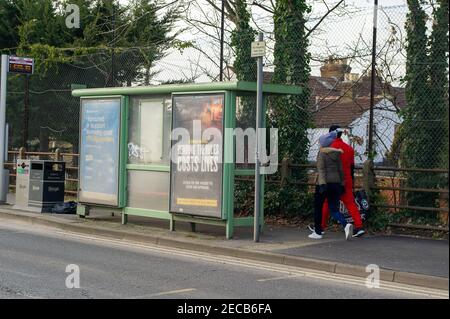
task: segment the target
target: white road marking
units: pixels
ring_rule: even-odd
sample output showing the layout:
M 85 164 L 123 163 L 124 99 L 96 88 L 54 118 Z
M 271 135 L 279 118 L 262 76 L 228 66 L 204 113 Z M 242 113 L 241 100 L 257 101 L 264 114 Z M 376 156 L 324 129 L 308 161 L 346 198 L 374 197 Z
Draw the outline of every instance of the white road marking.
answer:
M 195 291 L 198 289 L 192 288 L 188 288 L 186 289 L 182 289 L 164 292 L 157 293 L 153 294 L 145 295 L 134 297 L 131 299 L 142 299 L 151 297 L 155 297 L 162 296 L 171 295 L 189 292 Z
M 305 277 L 335 282 L 343 284 L 359 286 L 366 288 L 366 278 L 319 271 L 284 265 L 274 264 L 252 260 L 228 256 L 221 256 L 175 248 L 158 246 L 154 244 L 146 244 L 125 240 L 121 240 L 90 235 L 83 235 L 76 233 L 68 232 L 53 228 L 51 228 L 53 235 L 58 235 L 65 238 L 77 239 L 83 242 L 87 241 L 91 244 L 95 243 L 103 245 L 118 247 L 124 249 L 134 249 L 140 251 L 163 253 L 167 255 L 180 256 L 200 260 L 250 268 L 281 273 L 294 278 L 299 277 Z M 384 290 L 399 293 L 404 293 L 435 298 L 449 299 L 449 291 L 441 290 L 384 281 L 380 281 L 380 288 L 372 288 L 380 291 Z M 46 233 L 42 233 L 47 237 L 51 235 L 48 227 Z M 36 228 L 27 232 L 39 232 Z M 267 282 L 271 278 L 265 278 Z M 275 279 L 281 277 L 271 277 Z
M 29 295 L 30 294 L 17 293 L 16 295 L 31 299 L 45 299 L 44 297 Z
M 295 278 L 300 277 L 305 277 L 305 275 L 291 275 L 289 276 L 284 276 L 278 277 L 266 278 L 256 280 L 259 282 L 273 281 L 287 279 Z
M 0 272 L 6 272 L 18 275 L 29 278 L 39 278 L 39 276 L 35 275 L 33 275 L 25 273 L 18 271 L 2 268 L 0 268 Z

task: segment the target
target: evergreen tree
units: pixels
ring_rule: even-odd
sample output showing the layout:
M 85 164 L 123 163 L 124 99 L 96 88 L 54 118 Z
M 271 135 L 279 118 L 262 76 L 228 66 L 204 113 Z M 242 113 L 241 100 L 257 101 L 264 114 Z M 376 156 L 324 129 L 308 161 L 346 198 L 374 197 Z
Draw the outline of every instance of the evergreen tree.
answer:
M 12 48 L 16 47 L 19 41 L 19 37 L 16 28 L 19 23 L 19 11 L 20 5 L 19 1 L 13 0 L 0 0 L 0 48 Z
M 236 0 L 234 5 L 235 11 L 234 19 L 235 27 L 231 34 L 231 44 L 235 53 L 235 59 L 233 65 L 237 80 L 242 81 L 256 81 L 257 77 L 256 59 L 251 57 L 251 43 L 255 41 L 256 33 L 254 29 L 250 26 L 250 20 L 251 16 L 245 0 Z M 236 118 L 236 127 L 240 127 L 244 130 L 248 128 L 256 128 L 256 100 L 255 96 L 244 96 L 239 98 L 238 110 Z M 253 200 L 249 200 L 249 194 L 252 194 L 253 184 L 246 181 L 236 181 L 235 188 L 236 200 L 237 206 L 244 211 L 253 212 Z M 254 152 L 248 149 L 248 140 L 244 140 L 244 159 L 248 162 L 248 152 Z
M 77 151 L 78 135 L 79 99 L 73 98 L 70 91 L 71 84 L 83 84 L 89 87 L 103 87 L 111 84 L 112 60 L 112 47 L 116 47 L 114 69 L 115 85 L 148 84 L 152 75 L 150 71 L 156 61 L 164 56 L 164 52 L 172 45 L 177 33 L 171 31 L 178 16 L 178 11 L 165 8 L 162 15 L 157 0 L 134 0 L 133 5 L 129 6 L 116 0 L 0 0 L 0 31 L 2 35 L 0 42 L 0 49 L 13 48 L 6 53 L 35 58 L 35 74 L 31 77 L 30 90 L 30 117 L 29 138 L 40 140 L 40 150 L 46 151 L 49 137 L 72 143 Z M 15 93 L 8 96 L 7 118 L 12 127 L 12 146 L 20 146 L 20 133 L 22 126 L 22 115 L 20 111 L 23 106 L 24 77 L 9 75 L 9 91 Z M 65 7 L 69 4 L 77 4 L 80 9 L 81 29 L 68 29 L 65 23 L 66 17 Z
M 257 74 L 256 65 L 256 59 L 251 57 L 251 44 L 255 39 L 256 33 L 250 25 L 250 14 L 247 9 L 247 5 L 245 0 L 237 0 L 235 4 L 236 20 L 236 25 L 231 35 L 231 45 L 235 51 L 235 60 L 233 65 L 236 76 L 239 81 L 256 81 Z M 255 127 L 256 121 L 256 102 L 254 97 L 243 97 L 241 100 L 241 111 L 238 118 L 238 126 L 244 129 L 251 127 Z
M 404 139 L 402 151 L 402 166 L 410 168 L 433 168 L 442 167 L 442 153 L 448 142 L 448 124 L 444 120 L 448 111 L 448 83 L 447 79 L 448 59 L 447 55 L 448 49 L 448 2 L 443 0 L 434 15 L 435 23 L 429 40 L 427 36 L 427 15 L 422 6 L 421 0 L 407 0 L 409 11 L 406 22 L 407 40 L 406 49 L 407 53 L 406 70 L 406 90 L 407 106 L 403 113 L 404 121 L 402 125 L 402 132 Z M 407 186 L 414 188 L 437 188 L 442 181 L 434 174 L 411 172 L 407 174 Z M 408 192 L 407 197 L 409 206 L 421 206 L 432 207 L 436 206 L 437 193 Z
M 255 40 L 256 32 L 250 25 L 250 14 L 247 9 L 247 5 L 245 0 L 236 0 L 235 4 L 236 16 L 236 25 L 231 35 L 231 45 L 235 51 L 235 56 L 234 67 L 236 76 L 239 81 L 256 81 L 256 59 L 251 57 L 251 43 Z
M 407 137 L 405 141 L 405 147 L 404 166 L 413 167 L 418 164 L 423 167 L 425 163 L 420 163 L 425 157 L 426 144 L 422 143 L 418 143 L 418 139 L 426 133 L 422 131 L 417 126 L 424 127 L 423 123 L 417 123 L 417 119 L 423 119 L 429 107 L 428 86 L 428 66 L 426 26 L 426 13 L 420 5 L 420 0 L 408 0 L 409 11 L 406 22 L 407 42 L 406 50 L 407 54 L 405 82 L 406 80 L 406 88 L 407 108 L 404 114 L 404 120 L 405 134 Z
M 179 16 L 178 9 L 169 10 L 163 14 L 158 13 L 159 8 L 156 1 L 142 0 L 134 0 L 131 11 L 128 18 L 131 22 L 130 26 L 124 36 L 128 47 L 135 48 L 121 53 L 118 61 L 120 65 L 127 65 L 126 70 L 122 73 L 123 82 L 130 78 L 134 78 L 145 85 L 149 85 L 151 79 L 154 74 L 151 70 L 155 62 L 164 57 L 166 51 L 173 46 L 175 40 L 180 32 L 172 32 L 173 27 Z
M 309 97 L 308 82 L 310 71 L 309 62 L 308 43 L 305 26 L 306 21 L 305 16 L 311 10 L 305 0 L 277 0 L 275 9 L 274 18 L 275 47 L 274 56 L 275 71 L 273 79 L 274 83 L 302 86 L 303 94 L 296 96 L 275 97 L 271 101 L 272 115 L 270 119 L 271 125 L 279 129 L 279 159 L 288 158 L 293 162 L 301 164 L 306 163 L 309 145 L 307 130 L 312 124 L 308 110 Z M 279 210 L 289 213 L 297 213 L 310 214 L 307 208 L 311 203 L 306 197 L 307 191 L 306 186 L 287 184 L 277 193 L 277 203 L 279 203 Z M 307 180 L 306 169 L 295 169 L 291 177 L 296 180 Z M 272 190 L 268 193 L 275 194 L 276 190 Z
M 429 68 L 430 78 L 430 86 L 429 90 L 430 104 L 433 123 L 432 123 L 434 139 L 432 143 L 436 151 L 432 153 L 431 161 L 432 167 L 444 167 L 448 168 L 448 157 L 449 151 L 448 147 L 449 137 L 449 131 L 448 112 L 449 108 L 448 99 L 448 90 L 449 86 L 448 77 L 448 65 L 449 39 L 448 35 L 449 29 L 449 5 L 448 0 L 439 0 L 439 6 L 434 13 L 434 19 L 432 32 L 430 38 L 430 64 Z

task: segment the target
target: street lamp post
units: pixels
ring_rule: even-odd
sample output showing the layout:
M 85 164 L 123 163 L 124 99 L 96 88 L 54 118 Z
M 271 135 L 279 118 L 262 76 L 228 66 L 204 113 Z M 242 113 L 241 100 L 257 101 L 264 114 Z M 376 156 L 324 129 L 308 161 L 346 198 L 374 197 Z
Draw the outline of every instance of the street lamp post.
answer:
M 5 180 L 5 172 L 4 168 L 6 141 L 5 137 L 6 115 L 6 105 L 7 83 L 8 61 L 8 55 L 3 54 L 1 57 L 1 65 L 0 88 L 0 202 L 6 201 L 6 195 L 8 190 L 8 186 Z

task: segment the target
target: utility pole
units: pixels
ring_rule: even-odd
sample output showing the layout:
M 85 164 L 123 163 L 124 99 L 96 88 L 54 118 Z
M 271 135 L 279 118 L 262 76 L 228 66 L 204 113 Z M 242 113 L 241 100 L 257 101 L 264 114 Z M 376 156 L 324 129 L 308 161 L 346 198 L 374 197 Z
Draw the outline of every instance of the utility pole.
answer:
M 220 47 L 220 61 L 219 79 L 221 83 L 223 80 L 223 73 L 224 53 L 224 31 L 225 11 L 225 1 L 227 0 L 222 0 L 221 3 L 221 28 Z
M 24 104 L 23 123 L 22 142 L 22 146 L 26 148 L 27 148 L 28 135 L 29 119 L 29 75 L 25 75 L 25 85 Z
M 113 36 L 112 43 L 111 62 L 111 87 L 115 87 L 115 81 L 116 83 L 115 74 L 115 51 L 116 31 L 116 14 L 114 2 L 113 0 L 112 5 L 112 26 L 113 30 L 112 35 Z
M 368 159 L 371 160 L 373 159 L 374 150 L 373 149 L 374 113 L 374 103 L 375 91 L 376 69 L 376 52 L 377 30 L 377 24 L 378 4 L 378 0 L 374 0 L 373 28 L 372 53 L 371 78 L 370 104 L 369 123 L 369 129 L 368 152 Z

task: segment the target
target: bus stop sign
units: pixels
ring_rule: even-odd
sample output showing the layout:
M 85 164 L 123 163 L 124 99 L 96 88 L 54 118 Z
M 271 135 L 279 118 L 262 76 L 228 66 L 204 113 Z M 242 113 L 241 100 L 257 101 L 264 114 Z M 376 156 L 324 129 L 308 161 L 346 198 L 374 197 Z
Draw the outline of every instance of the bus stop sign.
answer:
M 256 41 L 251 43 L 251 56 L 252 58 L 263 57 L 266 55 L 266 42 L 262 41 Z

